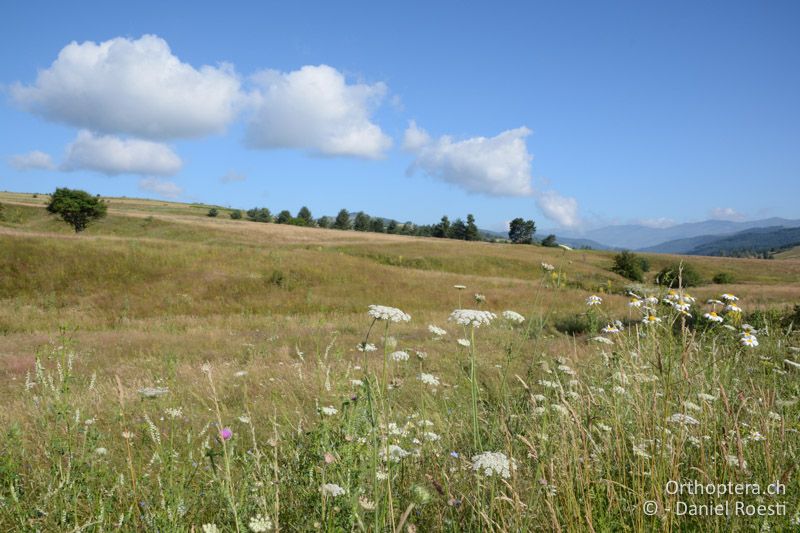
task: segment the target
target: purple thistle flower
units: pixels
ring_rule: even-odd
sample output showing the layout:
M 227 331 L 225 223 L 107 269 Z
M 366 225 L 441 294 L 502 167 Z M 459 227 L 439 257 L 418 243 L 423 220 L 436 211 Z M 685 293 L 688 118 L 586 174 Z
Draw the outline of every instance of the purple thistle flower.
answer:
M 220 437 L 224 440 L 228 440 L 232 437 L 233 433 L 231 429 L 227 427 L 224 427 L 220 432 Z

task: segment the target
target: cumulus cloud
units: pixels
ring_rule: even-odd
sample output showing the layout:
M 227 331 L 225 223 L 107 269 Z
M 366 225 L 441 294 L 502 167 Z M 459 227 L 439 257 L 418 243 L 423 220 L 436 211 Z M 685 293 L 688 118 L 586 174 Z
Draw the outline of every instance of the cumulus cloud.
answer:
M 564 228 L 575 228 L 581 225 L 581 221 L 578 209 L 578 204 L 575 198 L 563 196 L 557 192 L 551 190 L 538 193 L 536 199 L 536 204 L 542 211 L 546 217 L 554 221 Z
M 162 197 L 169 199 L 175 199 L 180 197 L 183 193 L 183 189 L 173 182 L 151 177 L 140 179 L 138 186 L 141 190 L 154 193 Z
M 48 170 L 53 170 L 56 168 L 50 155 L 41 151 L 35 151 L 37 150 L 22 154 L 16 155 L 9 157 L 9 164 L 18 170 L 29 170 L 33 169 Z
M 417 156 L 409 169 L 410 174 L 419 169 L 430 176 L 456 185 L 470 192 L 481 193 L 494 196 L 528 196 L 534 193 L 531 183 L 531 164 L 532 158 L 527 149 L 525 139 L 532 131 L 524 127 L 505 131 L 494 137 L 475 137 L 458 141 L 449 136 L 444 136 L 434 139 L 412 121 L 404 134 L 404 148 Z
M 108 175 L 133 174 L 167 176 L 176 174 L 182 167 L 182 161 L 168 145 L 136 139 L 123 139 L 108 135 L 97 135 L 84 130 L 79 132 L 77 138 L 66 148 L 66 156 L 60 168 L 65 171 L 92 170 Z
M 154 35 L 145 35 L 138 39 L 117 38 L 99 43 L 88 41 L 80 44 L 73 42 L 64 47 L 49 68 L 40 71 L 33 85 L 14 84 L 11 88 L 11 97 L 19 106 L 48 120 L 105 133 L 126 134 L 156 140 L 197 137 L 220 132 L 235 118 L 241 98 L 240 81 L 230 65 L 194 67 L 179 60 L 172 52 L 166 41 Z
M 219 179 L 222 183 L 226 183 L 241 182 L 246 180 L 246 175 L 233 171 L 229 171 Z
M 743 214 L 730 207 L 719 207 L 711 210 L 710 213 L 711 218 L 716 220 L 737 221 L 741 221 L 746 218 Z
M 273 70 L 264 70 L 253 76 L 253 81 L 257 87 L 254 98 L 255 109 L 247 128 L 246 141 L 249 146 L 255 148 L 292 148 L 303 149 L 315 155 L 336 156 L 353 156 L 373 159 L 382 157 L 384 153 L 392 144 L 391 140 L 371 118 L 373 111 L 384 99 L 387 91 L 386 84 L 348 84 L 343 74 L 328 65 L 305 66 L 298 70 L 286 73 Z

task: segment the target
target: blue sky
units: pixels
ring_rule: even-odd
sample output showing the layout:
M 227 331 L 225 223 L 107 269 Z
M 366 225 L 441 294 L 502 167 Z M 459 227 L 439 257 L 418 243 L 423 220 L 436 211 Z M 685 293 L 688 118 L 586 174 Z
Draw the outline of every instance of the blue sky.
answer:
M 264 205 L 277 210 L 308 205 L 316 216 L 343 208 L 422 223 L 474 213 L 480 226 L 497 230 L 516 215 L 535 219 L 539 227 L 581 229 L 611 223 L 639 221 L 655 225 L 711 218 L 800 217 L 800 67 L 800 5 L 796 2 L 522 2 L 516 3 L 418 2 L 336 2 L 250 3 L 106 2 L 31 2 L 7 4 L 0 20 L 0 190 L 48 192 L 58 186 L 80 187 L 95 193 L 206 202 L 245 208 Z

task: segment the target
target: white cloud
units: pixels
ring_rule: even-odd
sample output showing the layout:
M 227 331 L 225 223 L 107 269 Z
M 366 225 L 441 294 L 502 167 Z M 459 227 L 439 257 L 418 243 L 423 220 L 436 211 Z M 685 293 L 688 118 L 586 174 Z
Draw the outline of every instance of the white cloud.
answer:
M 554 221 L 564 228 L 575 228 L 581 225 L 581 220 L 578 211 L 578 204 L 576 198 L 562 196 L 555 191 L 550 190 L 537 194 L 536 203 L 546 217 Z
M 172 182 L 152 177 L 140 179 L 138 186 L 141 190 L 154 193 L 165 198 L 172 199 L 178 198 L 184 193 L 183 189 L 176 184 Z
M 222 183 L 226 183 L 241 182 L 246 180 L 246 175 L 231 170 L 221 177 L 220 180 Z
M 155 35 L 145 35 L 135 40 L 120 37 L 99 43 L 89 41 L 79 44 L 74 41 L 63 48 L 50 67 L 39 72 L 35 83 L 31 85 L 17 84 L 11 87 L 11 96 L 22 108 L 37 114 L 48 120 L 105 133 L 121 133 L 153 139 L 190 138 L 221 132 L 236 116 L 241 97 L 239 79 L 230 65 L 194 67 L 179 60 L 171 51 L 167 42 Z
M 112 136 L 99 136 L 84 130 L 79 132 L 77 138 L 67 147 L 65 159 L 61 166 L 62 170 L 68 171 L 83 170 L 92 170 L 108 175 L 135 174 L 167 176 L 177 173 L 182 167 L 182 160 L 171 148 L 163 144 L 135 139 L 122 139 Z
M 40 169 L 47 170 L 53 170 L 56 168 L 50 155 L 41 151 L 32 151 L 24 154 L 15 155 L 9 158 L 9 164 L 18 170 Z
M 710 213 L 711 218 L 715 220 L 740 221 L 744 220 L 746 217 L 741 213 L 730 207 L 723 208 L 719 207 L 711 210 Z
M 427 132 L 411 122 L 404 136 L 404 148 L 415 154 L 416 158 L 409 170 L 413 172 L 418 169 L 431 176 L 459 186 L 468 191 L 496 196 L 528 196 L 534 193 L 531 183 L 531 164 L 532 158 L 527 149 L 525 139 L 532 131 L 525 127 L 505 131 L 494 137 L 475 137 L 456 142 L 451 136 L 444 136 L 433 140 Z
M 385 84 L 348 84 L 344 76 L 337 70 L 327 65 L 305 66 L 298 70 L 286 73 L 265 69 L 252 77 L 258 88 L 255 94 L 255 110 L 247 128 L 246 143 L 253 148 L 293 148 L 304 149 L 313 154 L 331 156 L 352 156 L 375 159 L 381 157 L 392 144 L 391 140 L 371 118 L 372 113 L 385 97 L 387 90 Z

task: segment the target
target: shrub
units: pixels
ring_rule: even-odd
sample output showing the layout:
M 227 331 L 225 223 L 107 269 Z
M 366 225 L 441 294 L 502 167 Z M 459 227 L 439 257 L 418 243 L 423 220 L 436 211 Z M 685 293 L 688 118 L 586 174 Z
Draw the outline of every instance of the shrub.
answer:
M 63 220 L 72 226 L 76 233 L 83 231 L 92 222 L 106 216 L 108 206 L 100 199 L 95 197 L 84 191 L 58 187 L 52 195 L 47 207 L 48 212 L 59 215 Z
M 272 216 L 270 210 L 267 208 L 252 208 L 246 212 L 247 217 L 251 220 L 257 222 L 268 223 L 272 221 Z
M 542 240 L 541 245 L 545 247 L 557 247 L 558 245 L 556 236 L 553 234 L 549 234 L 551 235 L 548 235 Z
M 229 214 L 230 218 L 234 220 L 238 220 L 242 219 L 242 211 L 238 209 L 234 210 L 232 210 Z
M 215 208 L 210 208 L 207 214 L 208 217 L 212 217 L 213 218 L 218 216 L 218 210 Z
M 1 202 L 0 204 L 0 221 L 4 221 L 5 220 L 4 211 L 5 208 L 3 204 Z
M 656 275 L 656 283 L 664 286 L 673 287 L 691 287 L 704 284 L 702 278 L 695 268 L 690 263 L 675 263 L 664 268 Z
M 721 272 L 716 274 L 715 274 L 712 280 L 714 284 L 730 284 L 735 282 L 735 278 L 732 273 L 726 272 Z
M 626 250 L 618 254 L 613 257 L 614 263 L 610 270 L 630 280 L 640 282 L 644 282 L 644 273 L 648 271 L 650 267 L 649 263 L 646 259 Z

